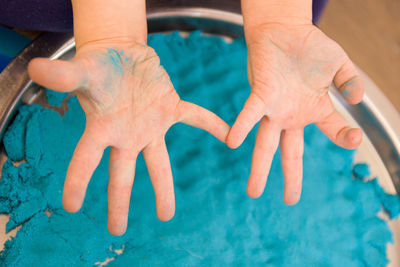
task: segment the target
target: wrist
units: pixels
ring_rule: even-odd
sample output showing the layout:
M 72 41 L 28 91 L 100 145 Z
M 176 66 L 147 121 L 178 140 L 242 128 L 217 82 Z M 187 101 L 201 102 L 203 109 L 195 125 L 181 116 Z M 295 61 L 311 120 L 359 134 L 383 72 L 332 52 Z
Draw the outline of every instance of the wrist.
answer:
M 143 50 L 148 46 L 140 42 L 132 41 L 131 39 L 111 38 L 106 38 L 108 39 L 95 40 L 82 44 L 77 48 L 76 53 L 76 57 L 90 57 L 91 55 L 95 55 L 101 53 L 106 53 L 111 50 L 123 53 L 129 51 L 133 54 L 138 54 L 143 53 Z
M 137 43 L 146 44 L 147 40 L 147 28 L 145 4 L 145 0 L 123 0 L 112 2 L 104 0 L 72 0 L 74 19 L 74 33 L 77 50 L 81 47 L 93 44 L 101 44 L 121 42 L 126 44 L 131 43 Z
M 303 25 L 312 24 L 312 0 L 241 0 L 242 11 L 244 20 L 244 25 L 245 31 L 259 26 L 263 24 L 273 24 L 296 25 Z

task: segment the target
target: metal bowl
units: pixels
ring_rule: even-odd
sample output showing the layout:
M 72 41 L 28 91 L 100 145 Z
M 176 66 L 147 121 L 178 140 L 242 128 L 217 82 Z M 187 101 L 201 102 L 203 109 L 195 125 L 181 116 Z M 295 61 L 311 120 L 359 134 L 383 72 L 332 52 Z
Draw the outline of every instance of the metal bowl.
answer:
M 369 162 L 373 175 L 379 176 L 379 182 L 388 192 L 400 194 L 400 115 L 390 102 L 365 73 L 359 70 L 365 85 L 365 99 L 359 104 L 354 106 L 347 104 L 333 84 L 330 93 L 331 97 L 336 107 L 349 121 L 353 125 L 361 128 L 364 133 L 364 139 L 356 155 L 356 162 Z M 243 21 L 240 12 L 240 5 L 239 1 L 224 0 L 220 1 L 202 0 L 204 1 L 187 1 L 184 5 L 179 1 L 148 1 L 148 27 L 150 33 L 161 32 L 168 32 L 173 30 L 188 31 L 199 29 L 208 34 L 213 34 L 231 38 L 238 38 L 243 37 Z M 48 57 L 54 59 L 69 59 L 73 57 L 75 44 L 72 33 L 45 33 L 36 39 L 19 54 L 6 68 L 0 75 L 0 141 L 8 124 L 12 120 L 16 110 L 21 103 L 28 104 L 35 103 L 46 104 L 42 88 L 31 81 L 27 73 L 27 64 L 34 57 Z M 400 266 L 400 259 L 395 251 L 400 251 L 400 221 L 391 221 L 390 226 L 395 233 L 395 245 L 388 245 L 388 251 L 392 266 Z M 3 151 L 2 156 L 6 157 Z

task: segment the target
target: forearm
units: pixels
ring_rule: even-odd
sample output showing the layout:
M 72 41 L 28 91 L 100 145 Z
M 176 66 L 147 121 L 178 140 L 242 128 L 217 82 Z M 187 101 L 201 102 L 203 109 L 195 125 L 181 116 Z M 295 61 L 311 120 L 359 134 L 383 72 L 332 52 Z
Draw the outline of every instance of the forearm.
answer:
M 145 5 L 145 0 L 121 0 L 112 2 L 107 0 L 72 0 L 74 20 L 74 32 L 77 49 L 86 44 L 96 42 L 114 42 L 129 43 L 133 42 L 146 44 L 147 36 L 146 10 Z
M 243 14 L 245 31 L 258 26 L 259 25 L 269 23 L 297 24 L 312 24 L 312 0 L 241 0 L 242 14 Z

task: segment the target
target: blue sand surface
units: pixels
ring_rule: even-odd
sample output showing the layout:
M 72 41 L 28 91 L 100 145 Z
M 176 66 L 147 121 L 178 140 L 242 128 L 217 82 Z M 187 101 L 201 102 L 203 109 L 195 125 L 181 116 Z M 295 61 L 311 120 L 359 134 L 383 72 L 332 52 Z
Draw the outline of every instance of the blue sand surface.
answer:
M 383 266 L 387 264 L 386 245 L 392 241 L 392 234 L 385 221 L 376 216 L 384 208 L 392 218 L 400 212 L 400 198 L 385 193 L 375 180 L 365 181 L 370 172 L 364 164 L 353 167 L 353 151 L 344 150 L 331 143 L 313 124 L 305 129 L 304 176 L 302 200 L 292 208 L 283 204 L 283 183 L 279 151 L 275 156 L 265 192 L 260 199 L 251 199 L 245 193 L 255 135 L 255 128 L 240 148 L 232 150 L 205 132 L 182 124 L 172 126 L 166 137 L 174 178 L 176 201 L 176 215 L 170 222 L 160 222 L 156 216 L 154 195 L 143 158 L 138 158 L 127 233 L 120 237 L 113 237 L 107 231 L 107 191 L 109 150 L 105 154 L 90 183 L 82 210 L 74 214 L 67 213 L 62 209 L 61 198 L 66 170 L 74 149 L 84 129 L 85 118 L 76 97 L 68 99 L 69 108 L 63 117 L 52 110 L 33 105 L 20 107 L 17 117 L 4 136 L 4 144 L 9 157 L 4 165 L 0 185 L 0 212 L 10 214 L 7 230 L 22 225 L 16 237 L 6 243 L 0 255 L 1 266 L 91 266 L 112 257 L 107 266 L 292 266 Z M 149 45 L 155 48 L 182 99 L 201 105 L 217 113 L 231 125 L 244 104 L 250 90 L 246 73 L 246 48 L 243 40 L 237 40 L 230 44 L 217 37 L 203 37 L 197 31 L 185 39 L 174 33 L 167 36 L 155 35 L 149 37 Z M 63 96 L 51 93 L 52 104 L 59 104 Z
M 53 106 L 60 107 L 64 99 L 68 94 L 69 93 L 61 93 L 49 90 L 46 90 L 46 98 L 49 104 Z

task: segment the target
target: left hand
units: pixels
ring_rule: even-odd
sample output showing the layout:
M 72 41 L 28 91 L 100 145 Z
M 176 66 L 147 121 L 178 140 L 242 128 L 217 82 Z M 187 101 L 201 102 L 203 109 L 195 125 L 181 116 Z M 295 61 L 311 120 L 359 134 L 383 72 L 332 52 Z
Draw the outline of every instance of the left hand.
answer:
M 251 93 L 236 121 L 229 133 L 227 139 L 227 145 L 234 149 L 240 145 L 257 122 L 261 120 L 256 139 L 247 191 L 248 195 L 252 197 L 258 197 L 263 193 L 274 154 L 280 141 L 282 165 L 285 182 L 284 195 L 284 201 L 288 204 L 294 204 L 299 201 L 301 193 L 302 177 L 303 129 L 308 124 L 315 123 L 326 136 L 339 146 L 349 149 L 354 149 L 361 143 L 362 133 L 360 129 L 350 128 L 345 119 L 335 110 L 328 94 L 329 87 L 333 81 L 345 98 L 351 104 L 357 104 L 362 100 L 363 92 L 362 82 L 355 69 L 354 65 L 340 46 L 311 24 L 299 25 L 293 25 L 278 23 L 268 23 L 259 25 L 246 32 L 246 41 L 248 48 L 248 74 L 251 87 Z
M 73 155 L 67 172 L 63 194 L 63 207 L 70 212 L 76 212 L 81 208 L 90 179 L 101 159 L 105 148 L 110 146 L 108 201 L 108 229 L 112 235 L 122 235 L 127 229 L 131 191 L 134 179 L 136 158 L 142 151 L 155 192 L 158 219 L 165 221 L 171 219 L 175 211 L 175 203 L 172 173 L 164 137 L 169 128 L 174 124 L 180 122 L 204 129 L 214 135 L 220 140 L 224 142 L 230 127 L 214 113 L 194 104 L 181 100 L 153 48 L 144 44 L 132 42 L 125 44 L 119 41 L 107 41 L 103 40 L 78 47 L 76 55 L 71 61 L 51 60 L 43 58 L 34 59 L 29 65 L 29 73 L 33 80 L 46 87 L 63 92 L 75 92 L 86 116 L 86 127 Z

